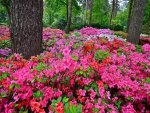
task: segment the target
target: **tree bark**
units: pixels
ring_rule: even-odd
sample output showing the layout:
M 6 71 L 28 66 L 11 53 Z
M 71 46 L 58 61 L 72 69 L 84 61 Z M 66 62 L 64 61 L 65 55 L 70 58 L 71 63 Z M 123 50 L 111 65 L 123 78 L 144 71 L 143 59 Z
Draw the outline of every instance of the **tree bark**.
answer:
M 93 2 L 95 1 L 91 0 L 91 2 L 90 6 L 91 4 L 90 9 L 90 17 L 89 24 L 91 27 L 92 23 L 92 18 L 93 6 Z
M 70 29 L 71 22 L 72 14 L 72 0 L 69 0 L 68 3 L 68 15 L 67 24 L 65 30 L 66 33 L 69 33 Z
M 132 16 L 130 20 L 129 28 L 128 32 L 127 41 L 131 42 L 132 43 L 137 44 L 139 43 L 140 35 L 142 29 L 142 25 L 144 13 L 144 8 L 146 4 L 146 1 L 148 0 L 134 0 L 133 8 L 132 12 Z
M 85 19 L 84 10 L 85 12 L 84 8 L 85 10 L 84 5 L 84 0 L 82 0 L 82 22 L 83 26 L 85 22 L 84 22 L 85 20 L 84 17 Z
M 118 0 L 115 0 L 114 8 L 113 17 L 116 17 L 117 16 L 118 8 Z
M 42 26 L 43 8 L 43 0 L 12 0 L 11 5 L 11 13 L 10 17 L 11 23 L 10 30 L 11 34 L 12 52 L 15 53 L 20 53 L 24 56 L 23 57 L 27 59 L 31 57 L 32 56 L 40 54 L 42 51 L 42 32 L 43 26 Z
M 85 19 L 84 23 L 85 21 L 84 26 L 88 25 L 87 24 L 86 19 L 87 21 L 87 16 L 88 12 L 87 14 L 88 8 L 88 0 L 86 0 L 86 8 L 85 15 Z
M 133 4 L 134 0 L 130 0 L 129 3 L 129 8 L 128 19 L 127 32 L 128 32 L 130 22 L 131 14 L 133 6 Z
M 112 23 L 112 19 L 114 14 L 115 6 L 115 0 L 113 0 L 112 3 L 112 8 L 110 20 L 110 26 Z
M 66 21 L 68 21 L 68 0 L 66 0 Z

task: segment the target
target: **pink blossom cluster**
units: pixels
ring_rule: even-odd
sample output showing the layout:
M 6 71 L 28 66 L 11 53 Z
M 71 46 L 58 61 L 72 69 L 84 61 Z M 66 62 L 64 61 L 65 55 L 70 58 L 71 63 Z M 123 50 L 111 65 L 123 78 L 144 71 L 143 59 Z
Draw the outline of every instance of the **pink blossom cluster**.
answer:
M 63 38 L 63 36 L 65 33 L 65 32 L 59 29 L 58 29 L 44 28 L 43 31 L 43 40 L 47 40 L 51 38 Z
M 9 28 L 6 26 L 0 26 L 0 37 L 2 37 L 8 35 L 9 35 Z
M 82 28 L 80 31 L 81 34 L 85 36 L 96 35 L 106 34 L 109 35 L 113 35 L 113 31 L 112 31 L 109 29 L 98 29 L 90 27 L 84 27 L 86 28 Z

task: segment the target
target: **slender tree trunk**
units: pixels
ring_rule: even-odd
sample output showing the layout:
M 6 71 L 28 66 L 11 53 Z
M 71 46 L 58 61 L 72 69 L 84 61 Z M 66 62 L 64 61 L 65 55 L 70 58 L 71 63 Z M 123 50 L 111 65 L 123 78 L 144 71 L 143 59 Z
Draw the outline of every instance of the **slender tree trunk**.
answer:
M 131 15 L 133 14 L 131 14 L 133 6 L 133 4 L 134 0 L 130 0 L 129 3 L 129 8 L 128 19 L 127 32 L 128 32 L 130 21 Z
M 112 24 L 112 20 L 114 12 L 115 6 L 115 0 L 113 0 L 112 3 L 112 8 L 110 20 L 110 26 Z
M 69 0 L 68 5 L 68 17 L 67 21 L 68 19 L 67 24 L 65 30 L 66 33 L 69 33 L 70 29 L 71 22 L 72 14 L 72 0 Z
M 87 24 L 86 20 L 87 22 L 87 16 L 88 12 L 87 14 L 88 8 L 88 0 L 86 0 L 86 9 L 85 14 L 86 12 L 85 16 L 85 20 L 84 23 L 85 21 L 84 25 L 86 26 Z
M 68 21 L 68 0 L 66 0 L 66 21 Z
M 90 17 L 89 24 L 91 27 L 92 23 L 92 18 L 93 6 L 93 2 L 95 1 L 91 0 L 91 2 L 90 6 L 91 4 L 90 9 Z
M 34 55 L 37 55 L 41 53 L 42 51 L 42 26 L 43 8 L 43 0 L 10 0 L 12 1 L 11 6 L 11 17 L 10 15 L 11 21 L 11 25 L 10 30 L 11 34 L 12 52 L 15 53 L 20 53 L 24 56 L 23 57 L 27 59 Z
M 118 0 L 115 0 L 114 8 L 113 17 L 116 17 L 118 10 Z
M 82 0 L 82 24 L 84 25 L 85 18 L 84 20 L 85 17 L 84 16 L 84 0 Z
M 142 28 L 142 24 L 144 13 L 144 8 L 146 4 L 146 1 L 148 0 L 134 0 L 133 8 L 132 12 L 132 16 L 130 20 L 129 28 L 128 32 L 127 41 L 131 42 L 132 43 L 137 44 L 139 43 L 140 35 Z

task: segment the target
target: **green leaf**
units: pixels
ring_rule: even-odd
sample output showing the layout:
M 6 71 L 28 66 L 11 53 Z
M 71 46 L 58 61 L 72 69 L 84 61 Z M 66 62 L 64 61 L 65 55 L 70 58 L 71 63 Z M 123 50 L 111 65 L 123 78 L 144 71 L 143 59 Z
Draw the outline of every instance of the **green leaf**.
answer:
M 64 97 L 62 101 L 64 102 L 62 103 L 67 103 L 69 99 L 70 98 Z
M 57 102 L 60 102 L 62 99 L 62 97 L 59 97 L 57 100 Z
M 14 107 L 17 107 L 18 105 L 19 104 L 15 104 Z
M 35 98 L 39 98 L 43 96 L 43 93 L 39 90 L 35 92 L 34 91 L 33 95 Z
M 81 75 L 84 73 L 81 69 L 80 72 Z
M 56 105 L 57 101 L 58 100 L 53 99 L 52 102 L 53 103 L 55 103 Z
M 6 93 L 5 92 L 1 92 L 0 97 L 4 98 L 7 97 Z
M 41 78 L 43 79 L 37 78 L 38 81 L 42 83 L 46 83 L 47 79 L 48 78 Z
M 80 71 L 76 71 L 76 75 L 80 75 Z
M 19 84 L 15 84 L 15 87 L 18 89 L 20 89 L 21 86 Z
M 39 66 L 36 66 L 37 71 L 39 71 L 39 72 L 47 68 L 46 64 L 41 62 L 37 65 Z
M 68 108 L 69 104 L 70 103 L 65 103 L 64 108 L 64 112 L 66 113 L 70 113 L 70 109 Z
M 75 61 L 79 60 L 78 59 L 78 57 L 74 55 L 72 55 L 72 59 Z
M 22 112 L 24 113 L 28 113 L 28 110 L 24 111 Z
M 101 50 L 97 50 L 94 56 L 95 60 L 99 61 L 99 62 L 108 57 L 109 55 L 110 54 L 106 52 Z
M 94 112 L 98 113 L 99 111 L 99 109 L 97 108 L 93 108 L 93 112 L 96 113 Z
M 15 84 L 14 83 L 10 85 L 9 88 L 11 91 L 15 86 Z
M 76 113 L 76 107 L 72 104 L 71 103 L 70 108 L 71 113 Z
M 105 90 L 108 90 L 108 86 L 109 85 L 105 84 L 104 85 Z
M 129 102 L 130 101 L 132 100 L 132 97 L 130 96 L 126 98 Z
M 82 105 L 80 103 L 77 107 L 77 113 L 82 113 Z
M 148 76 L 145 80 L 146 83 L 150 84 L 150 78 Z
M 7 73 L 3 73 L 2 75 L 2 79 L 5 79 L 11 74 Z
M 115 102 L 115 104 L 119 110 L 121 110 L 121 106 L 122 102 L 119 100 Z

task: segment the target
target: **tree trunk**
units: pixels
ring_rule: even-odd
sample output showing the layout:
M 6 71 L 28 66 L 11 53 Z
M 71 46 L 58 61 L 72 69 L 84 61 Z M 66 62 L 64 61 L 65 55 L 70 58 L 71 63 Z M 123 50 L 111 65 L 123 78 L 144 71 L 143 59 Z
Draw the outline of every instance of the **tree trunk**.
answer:
M 130 0 L 129 3 L 129 8 L 128 19 L 127 32 L 128 32 L 130 22 L 131 14 L 133 6 L 133 4 L 134 0 Z
M 134 0 L 133 8 L 132 12 L 132 16 L 130 20 L 129 28 L 128 32 L 127 41 L 131 42 L 132 43 L 137 44 L 139 43 L 140 35 L 142 28 L 142 24 L 144 13 L 144 8 L 146 4 L 146 1 L 148 0 Z
M 87 24 L 86 19 L 87 21 L 87 16 L 88 12 L 87 14 L 88 8 L 88 0 L 86 0 L 86 9 L 85 14 L 86 12 L 85 16 L 85 20 L 84 23 L 85 21 L 84 26 L 88 25 Z
M 66 0 L 66 21 L 68 21 L 68 0 Z
M 84 23 L 85 20 L 83 19 L 85 18 L 84 11 L 84 0 L 82 0 L 82 23 L 84 26 L 85 21 Z
M 70 29 L 71 22 L 72 12 L 72 0 L 69 0 L 68 3 L 68 17 L 67 21 L 68 19 L 67 24 L 65 30 L 66 33 L 69 33 Z
M 90 6 L 91 4 L 90 9 L 90 17 L 89 24 L 91 27 L 92 23 L 92 16 L 93 6 L 93 2 L 95 1 L 91 0 L 91 2 Z
M 114 8 L 113 17 L 116 17 L 117 16 L 118 8 L 118 0 L 115 0 Z
M 112 3 L 112 8 L 110 20 L 110 26 L 112 23 L 112 19 L 114 14 L 115 6 L 115 0 L 113 0 Z
M 11 7 L 11 13 L 10 17 L 11 19 L 11 23 L 10 30 L 11 34 L 12 52 L 15 53 L 20 53 L 24 56 L 23 57 L 27 59 L 34 55 L 37 55 L 41 53 L 42 51 L 42 26 L 43 8 L 43 0 L 12 0 Z

